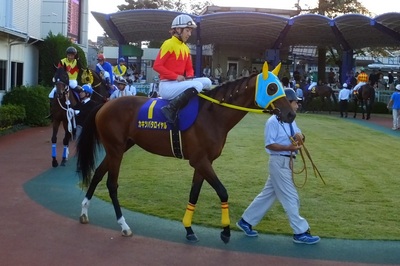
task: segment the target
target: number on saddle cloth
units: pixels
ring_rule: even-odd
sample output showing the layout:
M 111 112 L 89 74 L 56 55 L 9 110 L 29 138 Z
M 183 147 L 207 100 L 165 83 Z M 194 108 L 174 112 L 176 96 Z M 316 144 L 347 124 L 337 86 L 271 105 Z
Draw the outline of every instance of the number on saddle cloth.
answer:
M 169 101 L 164 99 L 154 98 L 150 98 L 140 109 L 139 111 L 137 127 L 142 129 L 163 130 L 170 130 L 172 129 L 170 124 L 165 121 L 167 121 L 161 111 L 161 108 L 169 103 Z M 179 125 L 179 130 L 183 131 L 187 129 L 192 126 L 196 119 L 199 111 L 199 97 L 193 97 L 185 107 L 181 109 L 178 113 Z

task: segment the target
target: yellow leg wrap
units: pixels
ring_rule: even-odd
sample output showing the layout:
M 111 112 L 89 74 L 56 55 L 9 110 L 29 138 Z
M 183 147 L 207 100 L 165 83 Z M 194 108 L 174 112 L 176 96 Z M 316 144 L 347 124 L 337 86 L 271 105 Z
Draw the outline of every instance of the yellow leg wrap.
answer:
M 230 224 L 229 211 L 228 202 L 222 202 L 221 205 L 221 212 L 222 210 L 221 217 L 221 222 L 223 227 L 229 226 Z
M 192 223 L 192 218 L 194 213 L 195 207 L 195 205 L 188 203 L 182 222 L 185 227 L 190 227 Z

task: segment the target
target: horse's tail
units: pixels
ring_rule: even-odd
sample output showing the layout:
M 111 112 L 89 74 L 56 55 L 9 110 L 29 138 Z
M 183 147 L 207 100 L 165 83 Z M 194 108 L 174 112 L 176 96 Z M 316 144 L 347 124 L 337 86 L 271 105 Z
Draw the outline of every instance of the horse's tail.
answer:
M 84 186 L 88 186 L 91 180 L 91 176 L 95 168 L 96 162 L 96 155 L 98 146 L 100 143 L 98 138 L 98 134 L 96 125 L 95 120 L 96 115 L 103 104 L 100 104 L 93 109 L 88 115 L 83 126 L 82 131 L 78 140 L 77 147 L 77 169 L 81 172 L 82 176 L 82 182 Z

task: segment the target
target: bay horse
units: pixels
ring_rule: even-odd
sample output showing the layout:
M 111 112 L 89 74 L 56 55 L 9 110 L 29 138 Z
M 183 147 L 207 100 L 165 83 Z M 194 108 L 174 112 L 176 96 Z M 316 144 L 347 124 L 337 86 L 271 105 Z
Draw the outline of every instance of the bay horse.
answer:
M 366 83 L 366 84 L 362 86 L 357 90 L 359 91 L 353 91 L 354 109 L 354 114 L 353 118 L 356 118 L 357 114 L 357 111 L 359 104 L 362 112 L 362 119 L 364 119 L 369 120 L 371 115 L 372 107 L 375 101 L 375 91 L 374 87 L 370 83 Z M 365 114 L 366 112 L 366 116 L 365 118 Z
M 73 125 L 74 121 L 74 112 L 73 108 L 79 101 L 78 96 L 75 96 L 73 92 L 70 91 L 69 86 L 69 77 L 65 65 L 64 65 L 57 68 L 53 79 L 55 83 L 56 89 L 54 96 L 52 100 L 51 110 L 52 118 L 52 136 L 51 140 L 52 144 L 52 166 L 55 167 L 59 166 L 57 159 L 57 138 L 58 130 L 61 123 L 64 129 L 63 148 L 63 152 L 62 157 L 61 166 L 65 166 L 68 159 L 69 149 L 69 143 L 72 138 L 72 134 L 74 127 Z
M 110 95 L 107 86 L 103 80 L 97 72 L 91 69 L 87 68 L 84 68 L 80 70 L 82 71 L 81 75 L 81 83 L 84 84 L 89 84 L 92 86 L 93 90 L 93 94 L 91 98 L 94 102 L 102 103 L 106 102 Z
M 331 113 L 332 109 L 332 98 L 335 105 L 337 104 L 337 99 L 334 90 L 329 86 L 325 84 L 320 84 L 322 85 L 317 85 L 310 90 L 308 90 L 308 85 L 301 87 L 303 88 L 304 100 L 304 105 L 307 110 L 309 110 L 313 99 L 320 99 L 321 103 L 321 105 L 318 111 L 323 111 L 324 107 L 328 106 L 328 110 L 329 114 Z M 313 111 L 316 109 L 314 106 Z
M 191 126 L 185 130 L 180 132 L 181 141 L 179 143 L 183 151 L 183 159 L 188 160 L 194 171 L 187 207 L 182 221 L 186 231 L 186 240 L 197 243 L 198 239 L 191 227 L 193 214 L 204 180 L 215 190 L 221 202 L 221 221 L 223 229 L 219 236 L 225 244 L 230 241 L 230 223 L 227 190 L 219 179 L 212 166 L 213 161 L 220 156 L 229 131 L 249 112 L 267 113 L 269 109 L 285 122 L 292 122 L 296 115 L 285 96 L 284 90 L 277 76 L 280 68 L 280 63 L 273 71 L 268 71 L 268 64 L 264 62 L 263 71 L 264 72 L 221 84 L 214 89 L 200 93 L 194 100 L 198 100 L 198 114 Z M 107 186 L 121 232 L 123 236 L 131 236 L 132 232 L 123 217 L 117 195 L 119 170 L 124 153 L 136 144 L 151 153 L 168 157 L 176 157 L 169 130 L 151 129 L 150 125 L 162 128 L 167 124 L 166 120 L 151 122 L 148 129 L 142 121 L 140 111 L 143 105 L 150 106 L 145 112 L 146 116 L 156 115 L 158 103 L 166 100 L 136 96 L 125 96 L 105 103 L 100 109 L 100 105 L 89 114 L 77 145 L 77 166 L 80 170 L 82 175 L 82 183 L 88 187 L 85 197 L 82 202 L 80 220 L 84 224 L 89 223 L 88 210 L 90 201 L 98 184 L 107 172 Z M 96 151 L 100 144 L 104 147 L 105 157 L 96 169 Z

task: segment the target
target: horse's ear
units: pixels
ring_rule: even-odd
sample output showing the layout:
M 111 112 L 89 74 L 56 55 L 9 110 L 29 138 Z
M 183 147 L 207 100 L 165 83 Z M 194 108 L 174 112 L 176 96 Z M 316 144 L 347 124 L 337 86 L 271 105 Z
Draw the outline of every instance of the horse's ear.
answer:
M 277 76 L 278 76 L 281 66 L 281 63 L 279 63 L 275 68 L 275 69 L 271 71 L 271 72 Z
M 268 78 L 268 73 L 269 75 L 268 70 L 268 64 L 265 60 L 263 67 L 262 68 L 262 75 L 264 80 L 267 80 Z
M 57 68 L 58 68 L 56 64 L 53 64 L 54 69 L 57 70 Z

